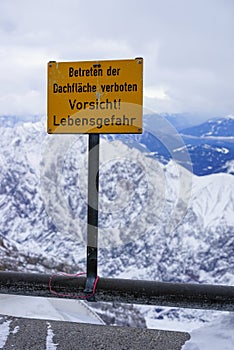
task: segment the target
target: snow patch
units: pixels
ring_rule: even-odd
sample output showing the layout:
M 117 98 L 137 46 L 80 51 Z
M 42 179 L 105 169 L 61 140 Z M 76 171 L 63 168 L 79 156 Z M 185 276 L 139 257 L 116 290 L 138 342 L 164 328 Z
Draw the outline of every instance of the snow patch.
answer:
M 223 349 L 228 350 L 233 350 L 234 338 L 234 314 L 228 314 L 230 315 L 223 316 L 205 326 L 195 330 L 191 331 L 191 338 L 182 348 L 182 350 L 219 350 Z
M 73 300 L 52 298 L 36 297 L 25 296 L 17 295 L 12 295 L 0 294 L 0 306 L 1 314 L 11 316 L 18 317 L 35 318 L 39 319 L 65 321 L 85 323 L 98 324 L 104 324 L 100 317 L 92 310 L 89 307 L 84 301 L 80 300 Z
M 3 349 L 6 343 L 8 337 L 10 333 L 10 325 L 12 321 L 9 320 L 1 324 L 0 325 L 0 349 Z
M 51 325 L 48 321 L 47 324 L 47 329 L 46 346 L 46 350 L 56 350 L 58 344 L 54 344 L 53 341 L 54 334 L 52 328 L 51 329 Z

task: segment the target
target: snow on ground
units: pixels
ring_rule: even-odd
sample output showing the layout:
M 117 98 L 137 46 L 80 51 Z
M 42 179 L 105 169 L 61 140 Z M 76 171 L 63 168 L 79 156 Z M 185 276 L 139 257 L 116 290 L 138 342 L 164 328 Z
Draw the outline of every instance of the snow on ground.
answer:
M 181 331 L 186 332 L 190 332 L 195 329 L 196 329 L 201 326 L 201 321 L 187 322 L 179 320 L 174 320 L 164 319 L 163 321 L 158 319 L 146 318 L 146 320 L 147 328 L 152 329 L 172 331 L 176 331 L 181 332 Z
M 222 316 L 215 321 L 209 323 L 202 327 L 198 329 L 193 330 L 190 334 L 191 338 L 182 348 L 182 350 L 233 350 L 234 346 L 234 313 L 227 314 L 229 315 Z
M 0 324 L 0 349 L 2 349 L 3 348 L 5 344 L 7 339 L 10 332 L 10 325 L 11 321 L 8 320 Z
M 53 341 L 54 334 L 52 328 L 51 329 L 51 325 L 48 321 L 47 324 L 47 331 L 46 346 L 46 350 L 56 350 L 58 344 L 54 344 Z
M 73 300 L 53 298 L 35 297 L 16 295 L 0 294 L 0 309 L 1 315 L 5 315 L 19 317 L 33 318 L 51 320 L 57 320 L 64 321 L 85 323 L 96 324 L 104 324 L 100 317 L 93 311 L 89 307 L 84 301 L 80 300 Z

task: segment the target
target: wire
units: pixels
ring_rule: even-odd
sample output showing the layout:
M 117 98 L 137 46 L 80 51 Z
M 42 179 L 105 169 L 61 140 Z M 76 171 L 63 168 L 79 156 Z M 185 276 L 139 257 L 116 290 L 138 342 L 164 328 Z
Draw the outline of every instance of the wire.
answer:
M 48 285 L 50 293 L 57 296 L 62 297 L 67 297 L 79 299 L 88 299 L 94 296 L 96 289 L 99 277 L 97 276 L 94 282 L 93 286 L 92 293 L 87 295 L 74 295 L 70 293 L 59 293 L 53 290 L 52 287 L 52 282 L 56 276 L 74 277 L 78 277 L 82 275 L 86 275 L 86 273 L 84 272 L 76 274 L 69 274 L 61 272 L 56 273 L 58 274 L 54 274 L 50 277 Z

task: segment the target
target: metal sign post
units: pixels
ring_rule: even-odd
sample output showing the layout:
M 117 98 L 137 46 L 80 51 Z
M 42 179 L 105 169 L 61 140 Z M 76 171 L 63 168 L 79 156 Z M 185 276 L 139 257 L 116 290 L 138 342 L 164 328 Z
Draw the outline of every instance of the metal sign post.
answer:
M 85 293 L 92 293 L 94 284 L 97 276 L 97 266 L 98 244 L 98 201 L 99 179 L 99 134 L 89 134 L 89 143 L 88 166 L 88 202 L 87 225 L 87 278 L 86 282 Z M 92 300 L 91 298 L 88 300 Z
M 97 281 L 98 229 L 98 196 L 99 174 L 99 134 L 107 134 L 111 133 L 118 134 L 142 134 L 142 128 L 143 80 L 143 58 L 139 57 L 134 59 L 96 61 L 70 62 L 62 62 L 50 61 L 48 64 L 48 107 L 47 132 L 50 134 L 89 134 L 88 179 L 88 207 L 87 230 L 87 276 L 85 290 L 88 296 L 88 301 L 93 299 L 92 293 L 95 288 Z

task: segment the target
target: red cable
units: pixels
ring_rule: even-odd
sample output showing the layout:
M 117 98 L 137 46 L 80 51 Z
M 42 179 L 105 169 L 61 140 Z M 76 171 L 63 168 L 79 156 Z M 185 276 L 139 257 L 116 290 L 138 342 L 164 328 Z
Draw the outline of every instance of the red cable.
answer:
M 77 296 L 69 293 L 67 294 L 62 293 L 58 293 L 53 290 L 51 285 L 53 280 L 55 277 L 60 275 L 68 277 L 78 277 L 86 274 L 85 272 L 77 274 L 69 274 L 61 272 L 52 275 L 49 280 L 48 286 L 51 294 L 53 294 L 62 297 L 70 297 L 80 299 L 88 299 L 93 296 L 94 296 L 96 289 L 97 284 L 99 277 L 97 276 L 94 282 L 92 293 L 87 295 L 83 295 Z

